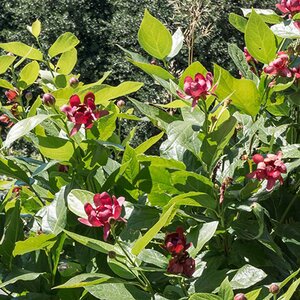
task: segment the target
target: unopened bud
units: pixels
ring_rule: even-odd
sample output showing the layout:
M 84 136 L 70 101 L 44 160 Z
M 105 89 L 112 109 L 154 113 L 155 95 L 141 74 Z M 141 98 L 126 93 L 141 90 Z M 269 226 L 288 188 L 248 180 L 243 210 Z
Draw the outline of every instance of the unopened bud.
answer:
M 269 288 L 269 292 L 273 294 L 278 294 L 280 290 L 280 288 L 277 284 L 273 283 L 274 284 L 271 284 Z
M 119 108 L 123 108 L 125 105 L 125 101 L 123 100 L 119 100 L 118 102 L 117 100 L 117 105 Z
M 155 65 L 157 65 L 157 61 L 154 59 L 152 59 L 150 63 L 150 64 Z
M 234 300 L 247 300 L 246 296 L 242 293 L 238 293 L 240 294 L 235 295 Z
M 79 82 L 79 81 L 76 77 L 72 77 L 69 81 L 69 83 L 72 88 L 76 88 L 78 86 Z
M 33 96 L 34 95 L 30 92 L 26 92 L 25 95 L 25 99 L 28 101 L 32 100 Z
M 117 256 L 116 252 L 112 251 L 110 251 L 109 250 L 108 255 L 110 259 L 115 259 Z
M 44 105 L 49 106 L 53 106 L 55 104 L 55 100 L 54 96 L 48 93 L 46 93 L 45 95 L 44 93 L 42 100 Z

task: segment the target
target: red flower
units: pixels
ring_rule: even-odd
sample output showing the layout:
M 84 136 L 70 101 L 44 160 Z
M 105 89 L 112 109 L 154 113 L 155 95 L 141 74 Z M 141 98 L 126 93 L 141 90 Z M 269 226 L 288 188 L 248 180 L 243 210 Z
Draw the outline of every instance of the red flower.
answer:
M 195 75 L 195 79 L 194 80 L 191 76 L 187 76 L 184 80 L 184 90 L 185 94 L 177 90 L 177 94 L 182 98 L 188 100 L 192 98 L 193 100 L 192 104 L 192 108 L 194 108 L 197 104 L 199 100 L 199 99 L 206 100 L 207 95 L 211 94 L 213 92 L 214 88 L 212 88 L 213 78 L 212 73 L 208 72 L 205 78 L 202 74 L 198 73 Z
M 281 2 L 280 4 L 276 4 L 276 6 L 282 13 L 286 15 L 287 14 L 291 14 L 291 16 L 292 16 L 297 13 L 300 12 L 300 0 L 281 0 Z
M 244 53 L 246 60 L 248 63 L 252 62 L 257 63 L 257 60 L 256 59 L 252 57 L 247 48 L 248 47 L 244 47 Z
M 189 256 L 187 252 L 184 252 L 183 254 L 176 256 L 169 261 L 169 266 L 168 264 L 167 272 L 173 274 L 179 274 L 184 275 L 188 277 L 192 277 L 192 276 L 195 271 L 195 260 Z
M 9 91 L 5 91 L 5 94 L 9 102 L 11 102 L 15 101 L 18 95 L 18 93 L 14 90 L 7 90 Z
M 278 52 L 278 57 L 266 67 L 264 68 L 264 72 L 270 75 L 285 77 L 292 77 L 292 72 L 289 68 L 288 66 L 289 62 L 289 57 L 287 53 L 282 51 L 283 52 Z
M 95 194 L 93 199 L 94 205 L 87 203 L 83 206 L 88 217 L 87 219 L 81 218 L 77 219 L 84 224 L 93 227 L 103 227 L 104 233 L 104 240 L 106 241 L 109 235 L 110 227 L 111 229 L 110 221 L 113 220 L 118 221 L 122 221 L 126 222 L 121 216 L 122 206 L 125 200 L 124 196 L 117 199 L 115 196 L 110 197 L 108 193 L 104 192 L 100 194 Z
M 278 155 L 272 154 L 267 154 L 266 158 L 259 154 L 254 155 L 253 158 L 254 163 L 257 164 L 257 169 L 251 173 L 246 176 L 249 178 L 254 178 L 259 180 L 263 180 L 266 179 L 267 181 L 267 186 L 266 190 L 269 191 L 273 190 L 274 187 L 277 180 L 279 180 L 281 185 L 282 183 L 283 185 L 283 179 L 281 175 L 282 173 L 286 173 L 287 171 L 285 164 L 281 161 L 282 156 L 282 152 L 280 151 L 276 154 Z
M 78 132 L 83 124 L 87 130 L 93 126 L 93 122 L 103 116 L 108 114 L 108 111 L 104 110 L 98 111 L 95 102 L 95 96 L 91 91 L 85 95 L 84 99 L 84 103 L 81 103 L 79 96 L 75 95 L 71 96 L 70 101 L 70 105 L 65 105 L 61 107 L 61 111 L 65 113 L 70 121 L 75 124 L 70 134 L 71 137 Z
M 191 246 L 191 243 L 186 244 L 186 238 L 184 234 L 183 233 L 183 228 L 179 227 L 176 230 L 176 232 L 170 233 L 166 235 L 164 244 L 163 248 L 167 250 L 172 256 L 177 255 L 184 252 L 185 251 Z
M 10 127 L 14 125 L 14 124 L 11 120 L 9 116 L 5 114 L 2 114 L 0 117 L 0 122 L 4 123 L 7 127 Z

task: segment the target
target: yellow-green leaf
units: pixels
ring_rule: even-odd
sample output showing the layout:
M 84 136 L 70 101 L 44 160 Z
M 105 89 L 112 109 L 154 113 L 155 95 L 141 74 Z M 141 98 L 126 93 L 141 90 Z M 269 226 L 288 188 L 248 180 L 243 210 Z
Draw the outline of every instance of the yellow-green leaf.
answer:
M 43 60 L 43 54 L 37 49 L 33 47 L 31 47 L 21 42 L 10 42 L 8 43 L 0 43 L 0 48 L 8 52 L 10 52 L 18 56 L 23 57 L 24 57 L 35 60 Z
M 71 73 L 77 62 L 77 51 L 74 47 L 73 49 L 63 53 L 60 57 L 57 64 L 57 72 L 67 75 Z
M 24 89 L 31 85 L 35 82 L 39 75 L 40 68 L 38 63 L 35 61 L 33 61 L 29 63 L 20 71 L 19 76 L 18 85 L 22 88 Z
M 72 33 L 70 32 L 66 32 L 59 37 L 50 48 L 48 52 L 51 58 L 57 55 L 68 51 L 74 48 L 79 42 L 79 41 L 76 36 Z
M 15 56 L 5 55 L 1 56 L 0 57 L 0 74 L 1 74 L 5 73 L 10 66 L 14 61 L 16 58 Z

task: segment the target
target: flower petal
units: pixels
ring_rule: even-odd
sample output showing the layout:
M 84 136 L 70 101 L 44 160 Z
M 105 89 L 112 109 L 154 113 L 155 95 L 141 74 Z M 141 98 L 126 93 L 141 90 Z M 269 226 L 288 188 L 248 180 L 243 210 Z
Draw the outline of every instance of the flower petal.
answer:
M 76 95 L 72 95 L 70 98 L 70 102 L 69 100 L 70 104 L 71 107 L 78 106 L 79 106 L 81 102 L 80 103 L 80 99 L 79 96 L 75 94 Z

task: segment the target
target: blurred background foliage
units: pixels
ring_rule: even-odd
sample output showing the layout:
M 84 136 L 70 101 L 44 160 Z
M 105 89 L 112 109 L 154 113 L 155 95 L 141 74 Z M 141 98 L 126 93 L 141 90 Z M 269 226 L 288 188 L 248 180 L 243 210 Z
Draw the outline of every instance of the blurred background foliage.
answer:
M 126 61 L 124 53 L 118 48 L 117 44 L 129 50 L 138 52 L 142 51 L 137 42 L 137 32 L 146 8 L 169 28 L 172 33 L 180 26 L 187 39 L 184 48 L 176 58 L 173 66 L 174 70 L 182 70 L 187 66 L 189 53 L 188 45 L 193 48 L 193 60 L 199 60 L 210 70 L 212 70 L 212 64 L 216 63 L 236 74 L 235 68 L 227 52 L 227 43 L 237 43 L 242 49 L 243 45 L 242 35 L 229 24 L 228 17 L 230 12 L 241 14 L 240 7 L 275 8 L 275 0 L 257 0 L 253 1 L 241 0 L 128 0 L 71 0 L 60 0 L 56 1 L 48 0 L 1 0 L 0 5 L 0 42 L 19 41 L 34 45 L 35 39 L 27 32 L 26 27 L 38 18 L 42 23 L 42 33 L 41 37 L 42 45 L 46 48 L 55 41 L 60 34 L 67 31 L 73 32 L 80 39 L 80 44 L 78 48 L 78 62 L 75 72 L 81 74 L 80 79 L 86 83 L 96 81 L 106 70 L 114 70 L 107 83 L 116 84 L 125 80 L 132 80 L 144 82 L 145 86 L 135 96 L 141 101 L 153 103 L 164 102 L 168 99 L 158 88 L 150 77 Z M 137 145 L 155 133 L 151 125 L 147 123 L 139 123 L 133 143 Z M 133 126 L 130 121 L 125 121 L 122 125 L 122 135 L 126 136 Z M 193 43 L 190 36 L 194 36 Z M 1 97 L 5 97 L 3 92 Z

